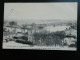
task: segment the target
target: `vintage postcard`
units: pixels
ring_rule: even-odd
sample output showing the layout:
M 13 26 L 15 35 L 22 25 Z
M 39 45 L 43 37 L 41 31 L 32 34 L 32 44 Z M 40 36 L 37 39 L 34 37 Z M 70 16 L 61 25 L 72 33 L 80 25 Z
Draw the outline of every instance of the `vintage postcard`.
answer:
M 47 50 L 67 50 L 76 51 L 77 49 L 77 2 L 55 2 L 53 3 L 4 3 L 4 15 L 3 32 L 3 40 L 2 45 L 3 43 L 2 48 L 5 49 L 30 49 Z

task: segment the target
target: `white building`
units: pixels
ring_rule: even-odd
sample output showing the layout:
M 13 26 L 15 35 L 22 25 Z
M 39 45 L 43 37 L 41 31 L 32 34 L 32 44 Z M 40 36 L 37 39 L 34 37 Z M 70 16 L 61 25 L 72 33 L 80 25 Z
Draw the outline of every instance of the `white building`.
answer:
M 64 38 L 64 43 L 66 42 L 67 43 L 67 45 L 70 45 L 70 44 L 75 44 L 75 42 L 77 42 L 77 40 L 76 39 L 70 37 L 70 38 Z M 74 41 L 76 41 L 74 42 Z

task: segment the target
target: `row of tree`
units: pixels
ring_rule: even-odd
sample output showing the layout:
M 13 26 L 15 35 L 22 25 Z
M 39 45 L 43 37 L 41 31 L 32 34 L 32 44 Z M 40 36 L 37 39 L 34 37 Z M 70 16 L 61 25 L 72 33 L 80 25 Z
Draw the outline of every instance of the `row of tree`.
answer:
M 49 46 L 53 45 L 58 46 L 56 45 L 62 46 L 63 45 L 63 41 L 65 37 L 65 32 L 63 31 L 56 31 L 58 32 L 54 32 L 48 33 L 49 32 L 45 33 L 45 32 L 43 33 L 39 32 L 41 33 L 35 33 L 33 34 L 34 38 L 34 42 L 32 43 L 39 45 L 45 45 Z

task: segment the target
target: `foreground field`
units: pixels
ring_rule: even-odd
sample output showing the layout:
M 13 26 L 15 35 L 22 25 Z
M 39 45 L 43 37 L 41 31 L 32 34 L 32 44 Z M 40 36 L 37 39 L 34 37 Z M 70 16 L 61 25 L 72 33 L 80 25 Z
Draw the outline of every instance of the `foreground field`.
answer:
M 17 43 L 13 41 L 12 41 L 5 43 L 4 41 L 3 46 L 3 48 L 6 49 L 37 49 L 50 50 L 69 50 L 76 51 L 77 49 L 73 47 L 63 46 L 65 47 L 55 46 L 57 47 L 53 46 L 34 46 L 36 45 L 33 46 L 26 44 Z

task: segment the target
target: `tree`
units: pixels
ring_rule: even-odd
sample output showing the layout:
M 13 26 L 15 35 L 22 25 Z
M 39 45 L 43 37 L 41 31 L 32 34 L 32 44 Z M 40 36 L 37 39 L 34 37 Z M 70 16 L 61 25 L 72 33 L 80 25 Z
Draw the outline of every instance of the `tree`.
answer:
M 3 25 L 4 27 L 7 23 L 7 21 L 4 21 Z
M 42 44 L 43 42 L 43 44 L 48 46 L 56 44 L 55 45 L 55 46 L 58 45 L 60 45 L 61 47 L 62 43 L 62 42 L 65 37 L 65 32 L 63 31 L 56 31 L 58 32 L 53 32 L 49 33 L 51 32 L 43 33 L 44 32 L 34 33 L 33 35 L 35 39 L 37 45 L 38 44 L 39 45 L 38 41 L 39 42 L 40 40 Z
M 37 24 L 33 23 L 31 25 L 32 27 L 36 27 L 34 26 Z
M 17 26 L 17 22 L 13 21 L 9 22 L 9 24 L 11 27 L 16 26 Z
M 13 21 L 12 21 L 10 22 L 9 23 L 9 24 L 11 28 L 14 27 L 16 31 L 17 22 Z
M 69 26 L 73 26 L 72 25 L 71 21 L 70 23 L 68 23 Z
M 4 33 L 6 30 L 6 28 L 3 28 Z

